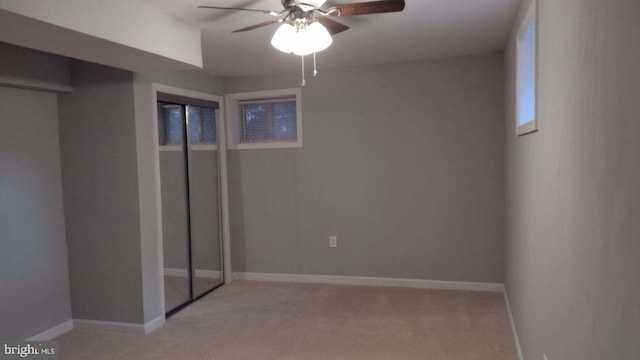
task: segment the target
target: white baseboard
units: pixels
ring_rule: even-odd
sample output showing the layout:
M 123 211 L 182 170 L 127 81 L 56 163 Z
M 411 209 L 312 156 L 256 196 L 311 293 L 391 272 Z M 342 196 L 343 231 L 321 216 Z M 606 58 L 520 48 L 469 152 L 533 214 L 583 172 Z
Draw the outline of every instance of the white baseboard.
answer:
M 237 272 L 233 274 L 233 280 L 244 280 L 263 281 L 286 282 L 328 284 L 372 286 L 404 287 L 434 289 L 472 291 L 503 292 L 503 284 L 495 283 L 445 281 L 410 279 L 386 278 L 348 276 L 314 275 L 284 274 L 265 273 Z
M 196 269 L 195 274 L 196 277 L 201 278 L 222 279 L 222 271 L 204 270 Z M 187 278 L 188 274 L 188 270 L 184 269 L 164 268 L 164 276 L 183 277 Z
M 68 320 L 64 322 L 44 331 L 29 338 L 25 341 L 49 341 L 73 329 L 74 325 L 72 320 Z
M 183 277 L 187 277 L 188 275 L 188 271 L 185 269 L 168 268 L 164 268 L 164 276 Z
M 116 322 L 102 321 L 79 319 L 74 319 L 74 328 L 79 329 L 94 330 L 114 332 L 128 333 L 137 334 L 144 334 L 145 330 L 145 326 L 142 324 L 126 323 Z
M 516 348 L 518 357 L 519 360 L 524 360 L 520 343 L 511 308 L 506 288 L 506 286 L 503 291 L 505 301 L 512 330 L 513 335 Z
M 65 333 L 74 329 L 83 329 L 140 334 L 148 334 L 160 328 L 165 322 L 165 317 L 162 315 L 144 324 L 137 324 L 101 321 L 78 319 L 68 320 L 62 323 L 44 331 L 25 340 L 26 341 L 49 341 Z
M 100 321 L 80 319 L 74 319 L 73 322 L 74 328 L 83 329 L 105 331 L 136 334 L 148 334 L 156 330 L 165 323 L 165 316 L 160 316 L 144 324 L 126 323 L 118 322 Z
M 166 320 L 165 316 L 163 315 L 162 315 L 148 322 L 144 325 L 144 333 L 147 334 L 151 333 L 159 328 L 163 325 L 165 324 Z

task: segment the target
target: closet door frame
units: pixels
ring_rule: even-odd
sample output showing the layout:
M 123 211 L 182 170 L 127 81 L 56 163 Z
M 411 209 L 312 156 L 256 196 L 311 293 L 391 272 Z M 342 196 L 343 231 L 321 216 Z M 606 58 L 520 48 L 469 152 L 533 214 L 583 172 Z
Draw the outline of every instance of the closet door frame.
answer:
M 160 151 L 158 135 L 157 108 L 158 93 L 162 93 L 215 102 L 219 104 L 216 116 L 216 125 L 218 156 L 219 180 L 220 217 L 222 232 L 222 243 L 223 283 L 228 284 L 232 282 L 231 250 L 230 245 L 228 192 L 226 146 L 226 126 L 223 96 L 204 93 L 161 84 L 153 83 L 152 87 L 153 141 L 155 184 L 156 197 L 158 206 L 156 210 L 157 238 L 157 250 L 158 275 L 160 292 L 158 301 L 161 305 L 164 314 L 166 314 L 164 279 L 164 259 L 162 223 L 162 207 L 160 177 Z M 194 271 L 192 265 L 190 271 Z

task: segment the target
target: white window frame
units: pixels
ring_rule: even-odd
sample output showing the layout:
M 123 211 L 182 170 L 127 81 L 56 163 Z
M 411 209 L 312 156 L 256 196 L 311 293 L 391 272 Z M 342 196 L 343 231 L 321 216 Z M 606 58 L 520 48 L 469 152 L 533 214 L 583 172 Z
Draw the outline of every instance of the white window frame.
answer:
M 536 132 L 538 131 L 538 119 L 539 115 L 538 108 L 538 100 L 539 78 L 538 74 L 539 60 L 539 39 L 538 0 L 532 0 L 524 18 L 519 28 L 516 39 L 516 112 L 515 116 L 516 128 L 516 135 L 521 136 Z M 530 26 L 530 25 L 535 22 L 536 39 L 535 44 L 535 84 L 534 99 L 535 115 L 534 119 L 524 124 L 520 125 L 520 83 L 522 81 L 519 75 L 519 71 L 521 52 L 521 41 Z
M 283 89 L 251 92 L 235 93 L 225 95 L 226 120 L 227 124 L 226 128 L 227 134 L 228 149 L 233 150 L 267 149 L 288 148 L 303 148 L 302 111 L 302 93 L 301 88 L 291 88 L 289 89 Z M 287 97 L 295 96 L 296 104 L 297 141 L 276 141 L 262 142 L 240 143 L 240 120 L 239 101 L 273 99 Z

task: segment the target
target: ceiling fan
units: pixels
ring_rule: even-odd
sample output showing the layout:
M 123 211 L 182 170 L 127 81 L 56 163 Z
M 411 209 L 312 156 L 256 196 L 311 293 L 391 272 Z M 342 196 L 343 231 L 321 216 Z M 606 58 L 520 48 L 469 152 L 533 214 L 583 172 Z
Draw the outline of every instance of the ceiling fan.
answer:
M 331 5 L 324 7 L 326 0 L 281 0 L 283 10 L 277 11 L 232 7 L 208 6 L 200 6 L 198 8 L 262 13 L 277 18 L 233 31 L 233 33 L 250 31 L 277 23 L 282 23 L 272 38 L 271 43 L 276 49 L 286 53 L 293 53 L 302 57 L 303 86 L 305 85 L 304 72 L 304 56 L 314 54 L 314 76 L 318 75 L 315 66 L 315 57 L 316 53 L 324 50 L 332 44 L 333 40 L 331 36 L 346 31 L 349 27 L 331 18 L 338 17 L 399 12 L 405 9 L 405 0 L 382 0 L 365 2 Z

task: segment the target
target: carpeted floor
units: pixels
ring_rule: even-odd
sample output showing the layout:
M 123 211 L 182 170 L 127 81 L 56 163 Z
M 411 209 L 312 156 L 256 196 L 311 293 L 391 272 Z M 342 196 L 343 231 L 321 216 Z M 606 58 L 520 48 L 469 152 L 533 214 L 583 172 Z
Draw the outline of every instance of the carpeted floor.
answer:
M 507 312 L 502 295 L 498 293 L 443 291 L 418 289 L 256 282 L 238 281 L 220 288 L 169 319 L 163 327 L 149 335 L 132 335 L 84 330 L 74 330 L 56 339 L 60 344 L 60 359 L 173 359 L 177 360 L 200 359 L 236 359 L 241 360 L 294 359 L 298 360 L 353 359 L 501 360 L 517 360 Z

